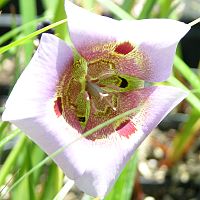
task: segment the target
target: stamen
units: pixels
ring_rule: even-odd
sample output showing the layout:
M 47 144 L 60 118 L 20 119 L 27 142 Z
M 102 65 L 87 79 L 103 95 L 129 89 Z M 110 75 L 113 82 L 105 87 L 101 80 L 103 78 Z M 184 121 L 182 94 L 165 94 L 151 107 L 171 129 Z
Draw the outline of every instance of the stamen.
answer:
M 105 93 L 99 92 L 101 98 L 109 96 L 109 94 Z
M 94 96 L 98 96 L 102 99 L 104 97 L 109 96 L 109 94 L 105 93 L 99 86 L 89 81 L 87 81 L 86 88 L 90 94 L 93 94 Z
M 105 101 L 109 104 L 111 108 L 115 111 L 117 110 L 117 108 L 113 106 L 111 102 L 107 99 L 105 97 Z
M 113 89 L 117 91 L 120 91 L 120 88 L 118 86 L 114 85 L 106 85 L 107 88 Z
M 95 104 L 91 99 L 91 105 L 94 111 L 97 112 L 98 110 L 95 105 Z
M 108 72 L 107 72 L 101 75 L 101 79 L 106 79 L 112 77 L 114 74 L 114 72 L 112 71 Z
M 109 95 L 109 94 L 104 92 L 99 86 L 89 81 L 87 81 L 87 88 L 88 92 L 94 96 L 99 96 L 101 100 L 104 99 L 113 110 L 116 111 L 117 109 L 117 108 L 113 106 L 111 101 L 109 101 L 106 97 L 110 96 Z M 94 105 L 92 105 L 95 110 L 97 110 L 94 104 L 92 103 Z

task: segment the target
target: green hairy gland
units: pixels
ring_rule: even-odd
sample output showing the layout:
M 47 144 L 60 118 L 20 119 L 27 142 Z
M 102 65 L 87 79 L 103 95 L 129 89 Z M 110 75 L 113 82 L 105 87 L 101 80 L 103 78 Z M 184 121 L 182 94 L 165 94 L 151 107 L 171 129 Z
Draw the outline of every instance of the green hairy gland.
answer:
M 119 103 L 118 98 L 120 93 L 132 91 L 144 87 L 144 81 L 136 77 L 127 75 L 128 74 L 122 74 L 117 71 L 115 64 L 111 61 L 103 58 L 87 62 L 87 61 L 80 57 L 74 61 L 70 75 L 66 73 L 62 78 L 58 86 L 56 95 L 56 99 L 61 99 L 59 110 L 62 116 L 68 121 L 68 115 L 64 113 L 67 110 L 71 110 L 75 115 L 83 130 L 84 130 L 87 125 L 89 118 L 93 117 L 105 119 L 109 119 L 110 114 L 113 112 L 121 113 L 117 111 Z M 120 124 L 122 122 L 125 120 L 121 120 Z

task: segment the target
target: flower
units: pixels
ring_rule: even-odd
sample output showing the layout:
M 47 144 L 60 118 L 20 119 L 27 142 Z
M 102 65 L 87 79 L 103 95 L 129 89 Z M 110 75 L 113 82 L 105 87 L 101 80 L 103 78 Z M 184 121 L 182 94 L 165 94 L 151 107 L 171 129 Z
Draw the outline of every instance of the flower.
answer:
M 176 46 L 179 41 L 190 29 L 189 25 L 174 20 L 162 19 L 136 20 L 128 21 L 124 20 L 118 21 L 91 13 L 67 1 L 65 5 L 67 14 L 69 31 L 73 43 L 79 55 L 74 57 L 73 50 L 65 42 L 50 34 L 43 34 L 39 47 L 28 65 L 17 82 L 6 104 L 6 108 L 3 114 L 3 120 L 12 122 L 22 130 L 49 155 L 61 147 L 73 141 L 84 132 L 109 119 L 132 108 L 136 108 L 136 112 L 130 116 L 98 131 L 86 138 L 81 139 L 69 146 L 54 159 L 69 178 L 73 179 L 78 187 L 89 195 L 103 197 L 111 188 L 123 168 L 135 150 L 154 128 L 180 101 L 186 97 L 186 93 L 180 89 L 172 87 L 162 86 L 144 87 L 144 81 L 149 82 L 163 81 L 170 75 Z

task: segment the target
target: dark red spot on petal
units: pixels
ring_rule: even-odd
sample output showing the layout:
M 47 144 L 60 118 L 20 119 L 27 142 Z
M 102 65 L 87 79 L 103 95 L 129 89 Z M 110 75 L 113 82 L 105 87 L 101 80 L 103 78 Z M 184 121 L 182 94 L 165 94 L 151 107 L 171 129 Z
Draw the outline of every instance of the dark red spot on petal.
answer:
M 54 110 L 58 118 L 59 117 L 62 115 L 62 106 L 61 97 L 58 97 L 56 101 L 53 103 L 55 103 L 54 106 Z
M 129 136 L 137 131 L 137 130 L 134 123 L 129 120 L 126 121 L 122 123 L 121 123 L 119 127 L 117 127 L 116 131 L 118 132 L 120 136 L 125 136 L 123 137 L 129 138 Z
M 116 45 L 115 51 L 116 53 L 125 55 L 132 51 L 134 48 L 129 42 L 126 42 L 122 43 L 117 46 Z

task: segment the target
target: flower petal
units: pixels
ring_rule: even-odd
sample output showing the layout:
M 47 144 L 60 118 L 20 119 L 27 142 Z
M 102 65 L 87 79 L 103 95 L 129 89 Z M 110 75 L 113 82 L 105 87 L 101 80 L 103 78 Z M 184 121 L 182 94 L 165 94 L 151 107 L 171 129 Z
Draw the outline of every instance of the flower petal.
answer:
M 54 97 L 57 84 L 64 70 L 65 70 L 72 64 L 73 60 L 73 55 L 71 50 L 63 41 L 56 37 L 50 34 L 43 34 L 41 39 L 40 44 L 36 52 L 31 61 L 22 74 L 18 80 L 6 104 L 6 109 L 3 115 L 3 120 L 13 120 L 27 118 L 36 116 L 42 112 L 45 105 L 48 100 Z
M 146 19 L 144 20 L 136 20 L 130 21 L 124 20 L 120 22 L 122 30 L 126 30 L 128 32 L 121 35 L 118 39 L 123 40 L 128 40 L 133 42 L 138 46 L 140 51 L 146 55 L 149 60 L 149 66 L 147 66 L 148 73 L 144 77 L 145 80 L 150 81 L 161 81 L 166 80 L 169 76 L 171 72 L 173 63 L 173 59 L 176 49 L 176 47 L 181 38 L 189 31 L 191 27 L 187 24 L 177 21 L 169 19 Z
M 6 104 L 6 108 L 3 114 L 2 119 L 5 121 L 10 121 L 20 128 L 23 131 L 48 154 L 51 154 L 64 145 L 68 144 L 80 136 L 75 129 L 69 126 L 63 118 L 58 116 L 58 108 L 56 111 L 54 105 L 56 89 L 58 83 L 64 71 L 66 72 L 71 66 L 73 62 L 73 55 L 71 50 L 61 39 L 49 34 L 43 34 L 39 47 L 31 61 L 22 74 L 16 84 Z M 74 179 L 82 174 L 85 170 L 84 157 L 84 152 L 81 141 L 77 141 L 76 145 L 69 146 L 67 150 L 58 155 L 55 159 L 59 166 L 64 170 L 68 177 Z
M 149 134 L 170 111 L 188 95 L 189 94 L 181 89 L 169 86 L 160 86 L 155 88 L 157 89 L 150 95 L 148 99 L 144 104 L 141 109 L 134 118 L 134 122 L 138 124 L 142 129 L 142 130 L 145 134 Z
M 38 145 L 49 155 L 56 151 L 60 148 L 68 145 L 68 147 L 54 158 L 53 159 L 57 164 L 65 173 L 70 179 L 75 179 L 81 176 L 84 172 L 86 168 L 86 155 L 87 151 L 85 150 L 87 147 L 82 140 L 87 140 L 83 138 L 78 140 L 77 140 L 80 136 L 77 131 L 67 124 L 63 117 L 58 118 L 53 108 L 53 100 L 49 100 L 43 108 L 41 113 L 37 116 L 31 118 L 11 120 L 9 120 L 24 132 Z M 77 141 L 74 143 L 75 139 Z
M 135 150 L 148 135 L 157 124 L 182 100 L 186 97 L 186 93 L 179 89 L 172 87 L 149 87 L 150 93 L 149 97 L 145 102 L 140 111 L 132 120 L 134 122 L 136 130 L 129 138 L 125 137 L 121 137 L 116 132 L 109 136 L 109 138 L 107 139 L 98 140 L 94 142 L 87 141 L 92 143 L 88 152 L 87 153 L 87 168 L 84 174 L 79 178 L 75 180 L 76 185 L 82 190 L 88 194 L 92 196 L 97 196 L 104 197 L 105 195 L 110 189 L 116 180 L 119 174 Z
M 81 55 L 86 59 L 105 58 L 103 57 L 109 53 L 105 50 L 103 50 L 104 45 L 115 42 L 118 46 L 116 53 L 124 55 L 126 64 L 119 62 L 118 64 L 121 69 L 120 73 L 125 73 L 130 75 L 134 75 L 147 81 L 162 81 L 168 78 L 171 71 L 172 70 L 173 58 L 177 44 L 182 37 L 190 30 L 190 26 L 181 22 L 169 19 L 157 19 L 135 20 L 130 21 L 126 20 L 118 21 L 89 12 L 77 6 L 66 0 L 65 3 L 65 7 L 68 19 L 68 25 L 72 41 Z M 126 54 L 135 48 L 136 46 L 140 53 L 143 57 L 138 56 L 138 52 L 135 57 L 136 58 L 127 59 Z M 101 50 L 94 51 L 94 48 L 99 47 L 103 46 Z M 144 62 L 140 62 L 141 58 L 146 60 Z M 133 45 L 130 47 L 128 41 Z
M 92 46 L 99 43 L 103 43 L 109 41 L 113 41 L 115 40 L 113 27 L 118 26 L 117 21 L 110 18 L 98 15 L 88 11 L 72 3 L 68 0 L 66 0 L 65 3 L 65 8 L 67 16 L 69 29 L 71 38 L 75 46 L 78 50 L 83 49 L 83 48 L 88 46 Z

